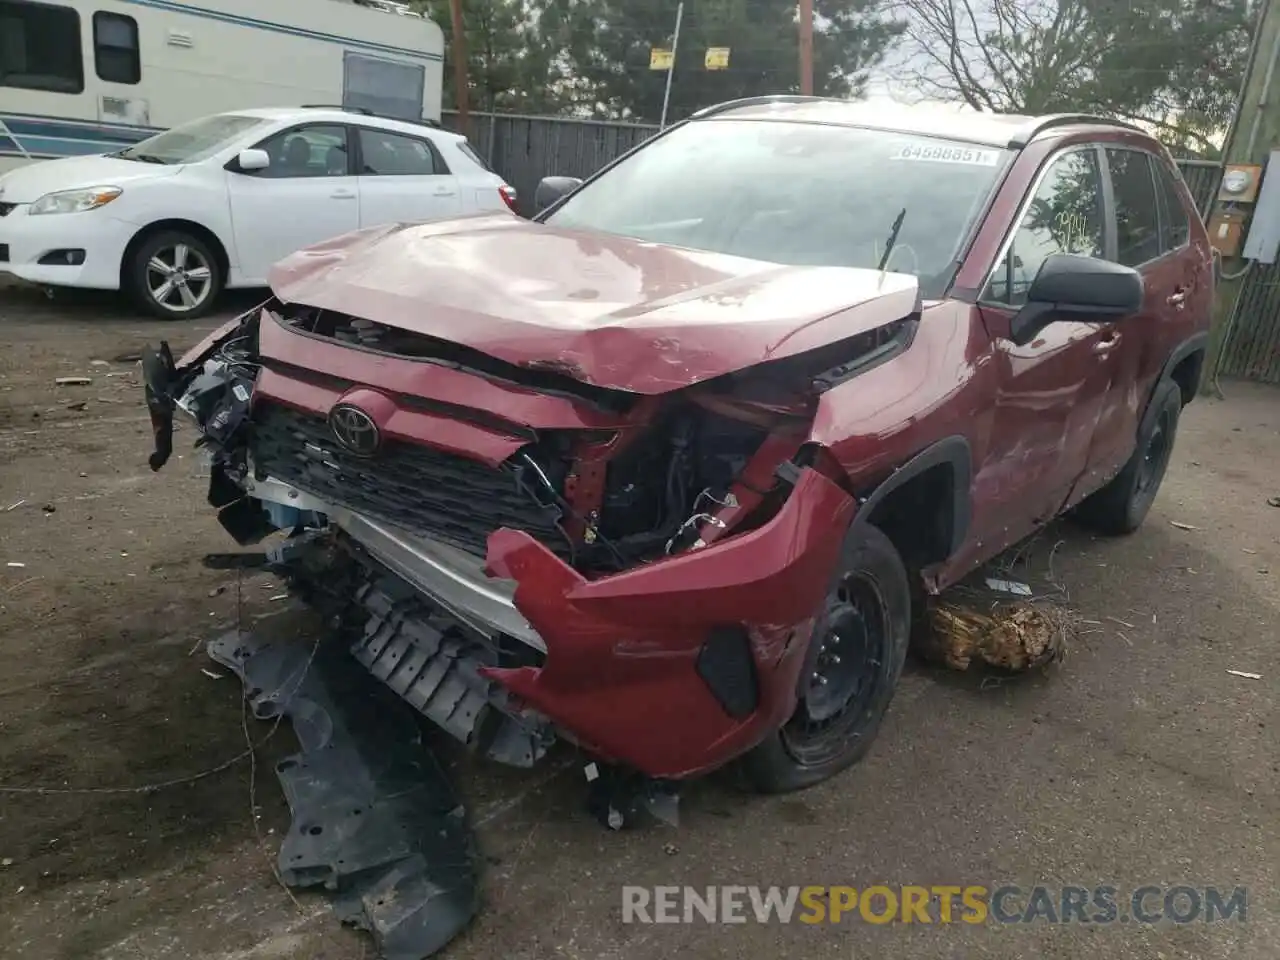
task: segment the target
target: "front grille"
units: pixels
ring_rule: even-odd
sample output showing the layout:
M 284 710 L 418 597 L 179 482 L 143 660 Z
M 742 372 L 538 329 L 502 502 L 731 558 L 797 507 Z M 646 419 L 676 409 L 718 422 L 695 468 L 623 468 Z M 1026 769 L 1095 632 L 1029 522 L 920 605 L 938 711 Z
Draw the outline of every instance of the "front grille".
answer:
M 272 403 L 258 403 L 249 447 L 257 470 L 329 502 L 483 556 L 489 534 L 500 527 L 524 530 L 564 557 L 569 546 L 555 524 L 553 514 L 538 505 L 529 493 L 517 487 L 515 473 L 424 446 L 389 439 L 375 458 L 364 459 L 348 454 L 334 441 L 325 418 Z
M 17 207 L 17 203 L 5 202 L 0 202 L 0 217 L 5 217 Z

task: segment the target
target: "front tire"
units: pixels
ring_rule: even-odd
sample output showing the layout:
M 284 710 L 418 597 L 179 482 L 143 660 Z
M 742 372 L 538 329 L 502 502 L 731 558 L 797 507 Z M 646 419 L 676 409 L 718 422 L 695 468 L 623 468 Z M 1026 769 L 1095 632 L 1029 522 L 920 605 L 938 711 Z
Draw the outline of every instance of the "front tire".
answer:
M 904 665 L 912 625 L 909 577 L 900 555 L 885 533 L 866 524 L 857 524 L 847 533 L 838 568 L 811 638 L 799 700 L 794 716 L 741 759 L 742 772 L 751 786 L 761 793 L 784 793 L 806 788 L 825 780 L 860 760 L 868 751 L 886 713 Z
M 1144 420 L 1133 454 L 1122 470 L 1106 485 L 1080 503 L 1073 512 L 1073 516 L 1082 524 L 1105 535 L 1118 536 L 1133 533 L 1142 525 L 1154 501 L 1165 475 L 1174 444 L 1182 406 L 1181 388 L 1175 383 L 1165 379 L 1158 386 L 1152 398 L 1148 416 Z
M 129 277 L 132 294 L 141 307 L 159 319 L 177 321 L 197 319 L 212 310 L 225 282 L 218 259 L 207 242 L 195 235 L 181 230 L 161 230 L 145 238 L 134 251 L 129 266 Z

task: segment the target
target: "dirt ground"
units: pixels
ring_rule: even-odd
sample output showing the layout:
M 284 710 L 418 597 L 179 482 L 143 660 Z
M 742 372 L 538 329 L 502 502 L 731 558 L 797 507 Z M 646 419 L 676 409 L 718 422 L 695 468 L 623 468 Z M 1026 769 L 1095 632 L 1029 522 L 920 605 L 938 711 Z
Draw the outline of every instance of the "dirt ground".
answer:
M 1049 674 L 998 684 L 917 665 L 910 667 L 876 747 L 861 766 L 834 781 L 790 798 L 749 798 L 718 778 L 693 786 L 683 800 L 681 826 L 609 835 L 583 812 L 580 773 L 569 760 L 533 774 L 501 771 L 446 752 L 477 827 L 485 861 L 485 905 L 472 928 L 443 954 L 448 958 L 634 958 L 1077 957 L 1097 950 L 1109 958 L 1275 958 L 1280 929 L 1277 916 L 1280 644 L 1280 511 L 1265 502 L 1280 493 L 1280 390 L 1230 383 L 1227 402 L 1197 402 L 1186 412 L 1168 481 L 1144 530 L 1126 540 L 1096 541 L 1064 524 L 1044 534 L 1028 554 L 1026 576 L 1060 581 L 1091 630 Z M 0 788 L 31 792 L 0 792 L 0 957 L 30 960 L 353 960 L 372 955 L 367 939 L 336 926 L 322 897 L 286 893 L 269 869 L 287 814 L 269 764 L 293 745 L 287 729 L 270 736 L 251 765 L 245 737 L 264 738 L 272 728 L 243 718 L 237 682 L 208 661 L 199 647 L 218 630 L 257 618 L 306 636 L 306 614 L 284 609 L 268 579 L 205 571 L 200 556 L 230 546 L 204 503 L 187 432 L 177 437 L 178 457 L 157 477 L 145 466 L 150 439 L 134 360 L 141 345 L 164 336 L 185 347 L 217 322 L 168 326 L 139 319 L 109 297 L 49 303 L 29 291 L 0 291 Z M 854 927 L 623 925 L 620 884 L 1000 884 L 1248 886 L 1248 922 L 1211 926 Z M 60 376 L 89 376 L 89 385 L 54 385 Z

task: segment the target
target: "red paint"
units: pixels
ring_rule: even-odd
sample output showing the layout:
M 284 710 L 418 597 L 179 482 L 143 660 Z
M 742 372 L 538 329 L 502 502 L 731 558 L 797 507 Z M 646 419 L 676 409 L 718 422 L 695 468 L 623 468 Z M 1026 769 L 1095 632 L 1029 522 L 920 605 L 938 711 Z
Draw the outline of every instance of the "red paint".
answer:
M 803 644 L 785 645 L 791 629 L 807 632 L 813 612 L 822 600 L 841 539 L 831 531 L 846 529 L 853 513 L 853 499 L 819 473 L 806 469 L 779 514 L 760 529 L 638 569 L 588 582 L 525 533 L 502 529 L 490 537 L 488 566 L 495 576 L 517 580 L 516 605 L 548 644 L 546 664 L 542 667 L 486 672 L 531 706 L 582 737 L 605 756 L 659 777 L 681 777 L 718 765 L 759 740 L 792 712 Z M 711 626 L 739 622 L 762 625 L 754 638 L 760 672 L 761 708 L 744 722 L 729 718 L 694 671 L 696 655 Z
M 1038 139 L 1015 158 L 959 266 L 949 299 L 925 304 L 912 344 L 901 354 L 822 394 L 773 404 L 698 395 L 698 384 L 770 359 L 795 355 L 905 317 L 915 308 L 915 280 L 863 270 L 783 267 L 708 253 L 560 230 L 502 215 L 361 231 L 293 256 L 273 276 L 277 296 L 454 341 L 519 367 L 558 370 L 588 383 L 653 396 L 624 414 L 424 361 L 386 356 L 308 335 L 266 316 L 259 332 L 265 365 L 257 393 L 322 414 L 353 386 L 374 389 L 392 435 L 495 462 L 520 445 L 501 425 L 616 431 L 607 441 L 581 447 L 571 499 L 585 508 L 599 503 L 602 469 L 668 403 L 694 402 L 778 430 L 780 414 L 802 414 L 808 429 L 771 437 L 743 477 L 756 490 L 799 442 L 818 446 L 817 459 L 773 517 L 756 529 L 738 533 L 735 512 L 718 542 L 590 582 L 524 532 L 502 528 L 488 538 L 489 574 L 517 582 L 515 604 L 547 643 L 544 667 L 489 672 L 519 698 L 604 755 L 655 776 L 682 777 L 719 766 L 760 740 L 790 714 L 807 638 L 860 495 L 868 494 L 916 454 L 947 437 L 964 437 L 973 458 L 967 493 L 971 519 L 957 551 L 921 572 L 931 590 L 948 586 L 1097 487 L 1132 452 L 1138 419 L 1166 357 L 1191 335 L 1207 330 L 1213 286 L 1207 236 L 1192 212 L 1190 245 L 1146 267 L 1147 302 L 1140 314 L 1116 324 L 1054 323 L 1026 347 L 1009 341 L 1009 311 L 975 303 L 1036 172 L 1057 148 L 1072 143 L 1113 142 L 1157 149 L 1145 135 L 1082 125 Z M 694 659 L 710 627 L 736 623 L 748 627 L 761 680 L 761 708 L 745 721 L 729 719 L 694 672 Z M 1180 288 L 1189 291 L 1186 310 L 1170 310 L 1166 298 Z M 412 408 L 414 400 L 440 405 L 438 414 Z
M 512 364 L 567 373 L 593 385 L 644 394 L 663 394 L 768 360 L 792 356 L 902 318 L 916 305 L 916 279 L 867 269 L 783 266 L 744 258 L 565 230 L 501 214 L 358 231 L 290 256 L 275 267 L 270 278 L 278 299 L 350 314 L 465 345 Z

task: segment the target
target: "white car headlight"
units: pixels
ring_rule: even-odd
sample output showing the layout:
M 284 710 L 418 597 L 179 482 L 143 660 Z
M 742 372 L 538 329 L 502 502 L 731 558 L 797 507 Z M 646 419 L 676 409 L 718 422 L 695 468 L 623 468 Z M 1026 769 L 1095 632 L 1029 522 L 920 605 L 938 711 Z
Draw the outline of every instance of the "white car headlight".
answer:
M 122 188 L 112 186 L 96 186 L 94 187 L 48 193 L 35 201 L 28 210 L 28 215 L 39 215 L 90 211 L 106 205 L 122 194 Z

